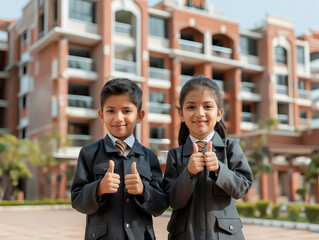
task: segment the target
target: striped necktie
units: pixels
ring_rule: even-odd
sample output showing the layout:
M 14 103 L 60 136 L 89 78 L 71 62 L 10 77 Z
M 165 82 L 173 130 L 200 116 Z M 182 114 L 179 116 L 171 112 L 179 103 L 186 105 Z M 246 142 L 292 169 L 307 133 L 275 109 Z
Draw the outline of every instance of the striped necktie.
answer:
M 202 152 L 207 143 L 204 141 L 197 141 L 196 143 L 198 146 L 198 151 L 201 152 Z
M 116 139 L 115 146 L 120 152 L 124 157 L 124 153 L 127 147 L 127 144 L 124 142 L 117 140 Z

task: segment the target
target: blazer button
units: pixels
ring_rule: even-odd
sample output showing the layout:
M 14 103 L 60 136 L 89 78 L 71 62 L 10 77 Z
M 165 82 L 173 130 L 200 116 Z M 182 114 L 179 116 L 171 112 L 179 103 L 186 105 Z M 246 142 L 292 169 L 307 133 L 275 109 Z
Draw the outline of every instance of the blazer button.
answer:
M 125 226 L 126 228 L 130 228 L 130 224 L 127 223 Z
M 143 177 L 142 180 L 145 181 L 146 179 L 147 178 Z
M 129 202 L 130 204 L 130 199 L 128 197 L 126 200 L 127 205 Z
M 234 228 L 233 224 L 232 226 L 231 224 L 229 227 L 230 230 L 233 230 Z
M 94 239 L 96 235 L 96 233 L 93 233 L 92 236 Z

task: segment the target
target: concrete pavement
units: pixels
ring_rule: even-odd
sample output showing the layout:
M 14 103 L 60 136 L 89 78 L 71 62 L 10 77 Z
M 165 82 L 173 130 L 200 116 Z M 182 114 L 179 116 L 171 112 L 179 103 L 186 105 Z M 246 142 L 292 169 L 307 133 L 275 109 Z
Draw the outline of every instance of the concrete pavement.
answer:
M 44 209 L 22 210 L 18 208 L 14 208 L 17 210 L 9 210 L 6 208 L 0 210 L 0 239 L 3 240 L 79 240 L 83 239 L 85 222 L 85 215 L 79 213 L 74 210 L 68 209 L 63 210 L 59 209 L 55 210 L 49 209 Z M 244 224 L 244 233 L 247 240 L 267 240 L 271 239 L 276 240 L 319 240 L 319 233 L 307 231 L 263 226 Z M 163 216 L 154 218 L 154 224 L 156 235 L 158 240 L 163 240 L 167 239 L 167 234 L 166 227 L 169 217 Z

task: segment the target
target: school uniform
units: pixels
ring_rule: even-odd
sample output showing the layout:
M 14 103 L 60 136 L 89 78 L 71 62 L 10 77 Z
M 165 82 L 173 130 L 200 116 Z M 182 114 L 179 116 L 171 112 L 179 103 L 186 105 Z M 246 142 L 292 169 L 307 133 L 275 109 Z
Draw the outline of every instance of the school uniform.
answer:
M 209 172 L 206 168 L 193 177 L 190 177 L 187 167 L 189 159 L 193 152 L 193 143 L 190 137 L 188 137 L 185 144 L 179 147 L 170 150 L 168 154 L 163 183 L 164 189 L 169 196 L 169 203 L 173 210 L 171 218 L 167 227 L 169 234 L 168 239 L 173 240 L 240 240 L 244 239 L 242 231 L 242 223 L 237 212 L 234 199 L 238 199 L 246 195 L 253 182 L 253 176 L 245 156 L 239 144 L 239 140 L 227 138 L 223 140 L 216 131 L 211 139 L 213 146 L 213 150 L 216 154 L 218 159 L 220 168 L 218 175 L 213 172 Z M 206 152 L 207 144 L 202 152 Z
M 128 141 L 129 149 L 125 151 L 124 157 L 114 145 L 114 138 L 108 133 L 105 138 L 86 146 L 81 149 L 78 160 L 75 177 L 73 182 L 71 191 L 72 207 L 78 211 L 87 214 L 85 234 L 85 240 L 102 239 L 110 239 L 114 240 L 133 239 L 137 240 L 148 239 L 155 239 L 152 221 L 152 215 L 157 216 L 161 214 L 167 208 L 168 204 L 167 198 L 161 187 L 162 173 L 157 156 L 149 149 L 141 145 L 136 138 L 133 137 L 133 141 Z M 114 160 L 114 173 L 120 174 L 120 183 L 117 193 L 107 194 L 97 197 L 97 192 L 98 184 L 104 176 L 108 169 L 110 160 Z M 131 166 L 133 162 L 136 162 L 137 170 L 140 175 L 144 188 L 144 196 L 129 194 L 125 188 L 124 179 L 125 176 L 132 173 Z

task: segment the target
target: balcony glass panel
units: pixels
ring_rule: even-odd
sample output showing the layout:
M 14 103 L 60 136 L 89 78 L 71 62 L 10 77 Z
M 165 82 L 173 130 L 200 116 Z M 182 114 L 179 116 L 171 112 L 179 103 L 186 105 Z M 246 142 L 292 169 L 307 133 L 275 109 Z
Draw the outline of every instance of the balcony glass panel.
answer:
M 137 69 L 136 62 L 130 61 L 119 59 L 115 59 L 115 71 L 124 72 L 133 74 L 137 74 Z
M 255 91 L 255 83 L 249 82 L 242 82 L 241 85 L 241 91 L 254 93 Z
M 298 89 L 298 97 L 304 99 L 308 99 L 309 97 L 308 98 L 309 94 L 309 91 L 302 89 Z
M 180 50 L 181 49 L 194 52 L 201 53 L 202 53 L 203 44 L 198 42 L 182 39 L 180 39 L 179 42 L 180 46 Z
M 0 29 L 0 41 L 7 42 L 8 40 L 8 33 L 4 31 L 1 31 Z
M 284 85 L 277 85 L 276 88 L 276 92 L 279 94 L 288 95 L 288 87 Z
M 93 108 L 93 98 L 89 96 L 75 95 L 70 95 L 69 93 L 68 98 L 68 106 L 72 107 L 85 108 Z
M 166 69 L 157 68 L 151 67 L 149 67 L 149 78 L 156 79 L 158 79 L 170 81 L 170 71 Z
M 93 59 L 89 58 L 82 57 L 69 55 L 68 58 L 68 66 L 69 68 L 80 69 L 86 71 L 94 71 L 93 64 Z
M 71 140 L 72 144 L 72 146 L 77 147 L 81 147 L 91 143 L 92 141 L 92 137 L 89 135 L 70 134 L 68 134 L 68 138 Z
M 310 62 L 310 65 L 311 71 L 319 71 L 319 59 L 317 59 L 315 60 Z
M 218 80 L 214 79 L 212 80 L 216 82 L 218 86 L 221 91 L 224 91 L 224 81 L 220 80 Z
M 166 104 L 153 102 L 149 102 L 148 104 L 150 113 L 165 114 L 170 114 L 170 109 L 171 105 L 170 104 Z
M 212 46 L 212 52 L 213 56 L 215 56 L 227 58 L 231 59 L 232 57 L 232 50 L 233 49 L 224 47 L 213 45 Z
M 192 78 L 192 76 L 188 75 L 180 75 L 180 82 L 182 87 L 186 82 Z
M 130 24 L 119 22 L 115 22 L 115 32 L 124 34 L 129 35 L 133 34 L 132 33 L 132 26 Z
M 288 124 L 288 119 L 289 119 L 288 115 L 282 114 L 278 114 L 277 116 L 279 121 L 280 121 L 281 124 Z
M 245 122 L 256 122 L 256 118 L 254 113 L 246 112 L 242 112 L 242 121 Z

